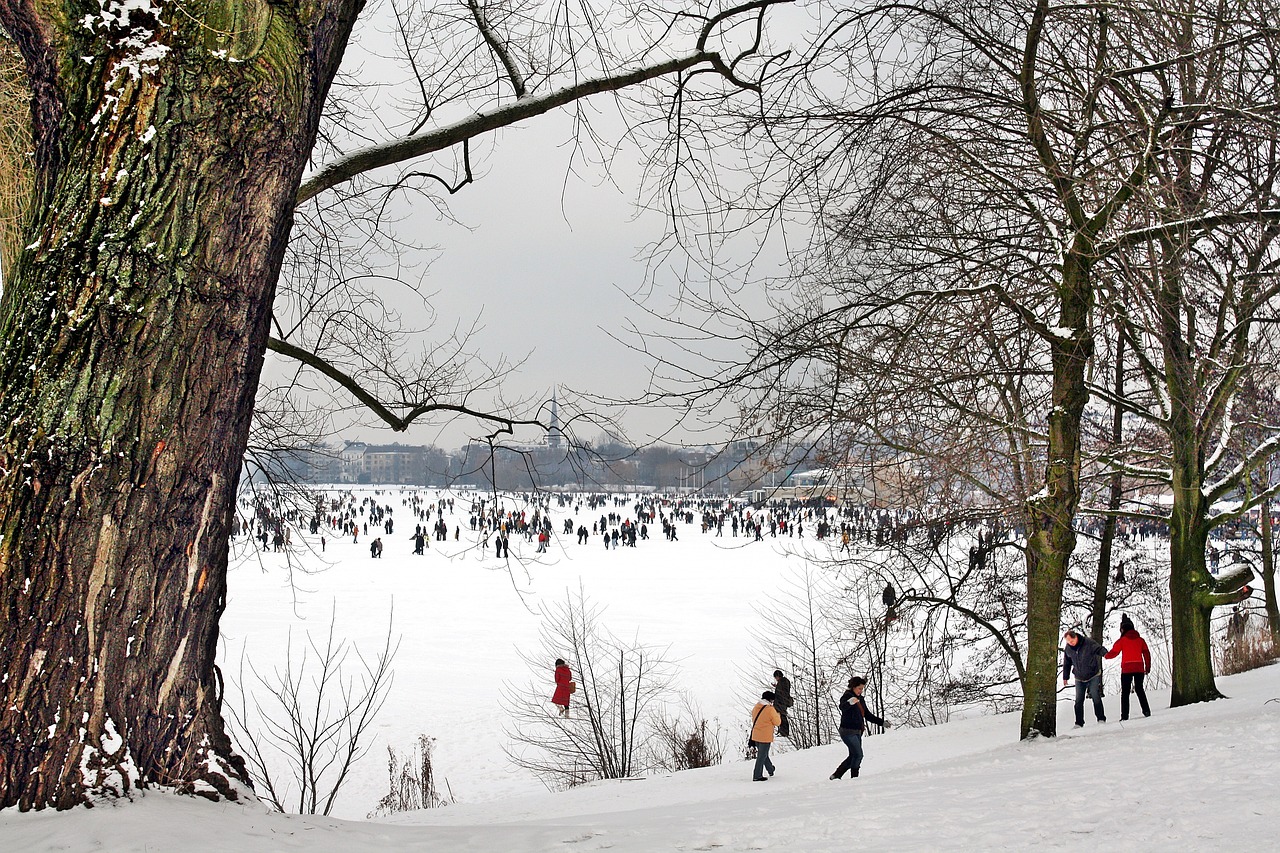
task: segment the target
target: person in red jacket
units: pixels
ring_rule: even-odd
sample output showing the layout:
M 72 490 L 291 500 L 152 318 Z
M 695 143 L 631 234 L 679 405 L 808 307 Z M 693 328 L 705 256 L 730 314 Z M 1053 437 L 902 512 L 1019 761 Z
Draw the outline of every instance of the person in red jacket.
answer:
M 1146 674 L 1150 672 L 1151 664 L 1151 657 L 1148 645 L 1135 629 L 1127 614 L 1122 614 L 1120 625 L 1121 635 L 1104 658 L 1121 657 L 1121 721 L 1127 720 L 1129 716 L 1129 697 L 1131 688 L 1137 695 L 1144 717 L 1150 717 L 1150 710 L 1143 683 Z
M 552 699 L 553 704 L 559 707 L 559 715 L 565 717 L 569 716 L 569 708 L 572 682 L 570 669 L 562 658 L 555 661 L 555 672 L 554 677 L 556 686 Z

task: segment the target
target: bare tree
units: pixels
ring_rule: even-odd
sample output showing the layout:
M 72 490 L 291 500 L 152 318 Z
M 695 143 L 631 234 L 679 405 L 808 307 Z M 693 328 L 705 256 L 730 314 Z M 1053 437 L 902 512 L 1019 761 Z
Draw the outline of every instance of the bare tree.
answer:
M 279 811 L 329 815 L 354 763 L 368 752 L 367 733 L 388 696 L 393 680 L 392 662 L 400 644 L 392 642 L 391 622 L 382 650 L 370 659 L 343 640 L 335 640 L 333 615 L 323 645 L 309 635 L 298 651 L 290 634 L 285 663 L 270 673 L 261 673 L 250 666 L 251 679 L 246 678 L 243 652 L 239 680 L 232 685 L 240 700 L 229 705 L 233 737 L 246 758 L 254 780 L 264 798 Z M 353 652 L 361 667 L 358 673 L 349 672 L 348 661 Z
M 662 717 L 678 697 L 673 687 L 674 673 L 663 649 L 616 638 L 600 622 L 601 610 L 580 591 L 566 594 L 565 600 L 544 610 L 540 650 L 522 655 L 536 678 L 526 685 L 507 684 L 502 702 L 509 718 L 507 753 L 514 763 L 537 774 L 550 787 L 570 787 L 594 780 L 624 778 L 647 771 L 655 754 L 654 743 Z M 578 690 L 572 695 L 570 713 L 566 716 L 551 713 L 548 674 L 556 658 L 567 660 Z
M 836 609 L 837 588 L 826 575 L 810 565 L 790 575 L 781 591 L 756 610 L 762 629 L 753 641 L 752 655 L 765 674 L 780 668 L 790 679 L 793 704 L 787 711 L 790 742 L 800 750 L 833 742 L 836 738 L 835 721 L 838 714 L 831 696 L 839 677 L 835 663 L 842 651 L 834 641 L 840 629 L 832 622 Z M 748 679 L 752 690 L 759 690 L 759 676 Z
M 1022 501 L 1027 619 L 1022 735 L 1056 732 L 1056 677 L 1063 591 L 1078 541 L 1076 519 L 1087 484 L 1084 420 L 1091 393 L 1099 301 L 1109 264 L 1144 239 L 1174 229 L 1202 234 L 1229 224 L 1272 222 L 1278 215 L 1273 206 L 1215 196 L 1180 220 L 1146 221 L 1181 138 L 1194 126 L 1227 130 L 1233 120 L 1265 127 L 1269 119 L 1214 91 L 1186 94 L 1172 80 L 1189 64 L 1202 62 L 1260 81 L 1269 73 L 1273 32 L 1265 11 L 1252 5 L 1124 3 L 1104 7 L 1054 5 L 1042 0 L 1032 4 L 884 3 L 835 15 L 814 49 L 755 117 L 743 116 L 739 132 L 765 149 L 756 180 L 739 181 L 714 199 L 721 210 L 732 200 L 762 220 L 798 207 L 811 218 L 819 243 L 834 243 L 836 281 L 845 277 L 879 285 L 852 291 L 861 301 L 835 289 L 796 312 L 776 307 L 775 323 L 757 319 L 748 338 L 748 358 L 689 369 L 694 383 L 719 389 L 744 387 L 775 403 L 744 408 L 751 414 L 769 411 L 768 430 L 795 430 L 786 401 L 806 394 L 829 404 L 832 421 L 855 435 L 863 425 L 835 404 L 845 383 L 860 384 L 843 366 L 849 348 L 879 347 L 875 361 L 914 375 L 905 358 L 950 354 L 983 333 L 976 323 L 944 333 L 937 321 L 955 302 L 994 305 L 997 329 L 1010 322 L 1031 355 L 1013 368 L 1034 379 L 1032 393 L 990 423 L 986 432 L 1016 430 L 1036 473 L 1010 466 L 1006 476 L 1042 486 L 1008 493 L 992 502 Z M 709 316 L 740 316 L 729 297 L 703 302 Z M 795 333 L 810 345 L 797 356 L 795 348 L 773 346 Z M 790 434 L 811 443 L 828 428 Z M 967 399 L 931 410 L 975 409 Z M 710 335 L 704 322 L 690 321 L 691 334 Z M 954 359 L 942 376 L 956 375 Z

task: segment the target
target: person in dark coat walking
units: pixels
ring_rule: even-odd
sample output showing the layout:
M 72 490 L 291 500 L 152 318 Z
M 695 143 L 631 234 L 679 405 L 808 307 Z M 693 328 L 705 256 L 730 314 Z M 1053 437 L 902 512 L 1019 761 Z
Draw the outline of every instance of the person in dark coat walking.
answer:
M 1076 682 L 1074 709 L 1076 728 L 1084 727 L 1084 700 L 1086 693 L 1092 698 L 1094 711 L 1097 721 L 1104 724 L 1106 717 L 1101 695 L 1102 679 L 1102 661 L 1107 652 L 1105 647 L 1074 630 L 1069 630 L 1064 634 L 1063 663 L 1063 686 L 1067 685 L 1070 676 L 1074 674 Z
M 570 697 L 572 689 L 571 672 L 564 659 L 556 659 L 554 677 L 556 686 L 552 699 L 553 704 L 559 707 L 559 715 L 565 717 L 569 716 Z
M 890 724 L 871 712 L 863 699 L 867 679 L 858 676 L 849 680 L 847 689 L 839 701 L 839 707 L 841 714 L 839 729 L 840 736 L 848 750 L 848 755 L 839 765 L 829 778 L 833 780 L 842 778 L 846 770 L 851 771 L 851 778 L 858 777 L 863 757 L 862 740 L 867 720 L 885 728 L 891 728 Z
M 1144 717 L 1150 717 L 1150 710 L 1144 687 L 1145 675 L 1149 673 L 1151 668 L 1151 657 L 1148 645 L 1135 629 L 1127 614 L 1122 614 L 1120 624 L 1121 636 L 1105 656 L 1108 659 L 1121 656 L 1121 721 L 1129 719 L 1129 698 L 1131 689 L 1137 695 Z
M 775 696 L 774 707 L 778 710 L 781 721 L 777 728 L 777 736 L 789 738 L 789 729 L 788 710 L 794 703 L 791 693 L 791 681 L 779 670 L 775 670 L 773 674 L 774 678 L 774 691 Z

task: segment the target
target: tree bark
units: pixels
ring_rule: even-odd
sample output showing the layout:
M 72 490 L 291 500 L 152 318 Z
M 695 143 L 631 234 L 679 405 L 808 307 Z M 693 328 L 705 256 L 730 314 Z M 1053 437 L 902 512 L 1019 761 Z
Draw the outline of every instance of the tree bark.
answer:
M 1205 607 L 1201 598 L 1211 582 L 1205 562 L 1206 529 L 1196 524 L 1193 513 L 1184 510 L 1174 512 L 1170 525 L 1170 553 L 1172 565 L 1170 583 L 1172 662 L 1171 707 L 1222 698 L 1215 684 L 1211 647 L 1210 621 L 1212 606 Z
M 80 6 L 0 2 L 0 20 L 23 52 L 32 84 L 37 196 L 21 251 L 0 302 L 0 607 L 0 807 L 65 808 L 152 783 L 206 796 L 235 798 L 248 777 L 224 730 L 215 653 L 226 588 L 227 536 L 266 340 L 274 290 L 292 221 L 295 194 L 312 147 L 323 102 L 361 3 L 357 0 L 282 3 L 221 1 L 184 4 L 182 14 L 109 8 L 125 18 L 84 26 Z
M 1081 421 L 1088 398 L 1086 370 L 1093 343 L 1088 324 L 1093 298 L 1087 247 L 1078 245 L 1065 256 L 1058 328 L 1071 331 L 1070 337 L 1055 337 L 1051 344 L 1052 370 L 1052 408 L 1049 414 L 1047 460 L 1044 491 L 1029 500 L 1027 516 L 1031 521 L 1026 550 L 1027 582 L 1027 660 L 1020 737 L 1056 735 L 1056 703 L 1060 647 L 1059 638 L 1063 587 L 1076 542 L 1073 520 L 1079 504 Z

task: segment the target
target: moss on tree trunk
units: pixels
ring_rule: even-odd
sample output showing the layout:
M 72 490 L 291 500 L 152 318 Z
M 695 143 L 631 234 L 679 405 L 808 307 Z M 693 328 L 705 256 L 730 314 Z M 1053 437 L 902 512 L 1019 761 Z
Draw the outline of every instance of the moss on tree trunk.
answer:
M 36 97 L 37 195 L 21 252 L 0 303 L 0 604 L 0 806 L 67 808 L 91 795 L 155 783 L 206 796 L 232 796 L 248 778 L 225 733 L 215 653 L 226 588 L 227 534 L 265 346 L 272 300 L 292 219 L 293 201 L 313 141 L 322 102 L 359 3 L 279 4 L 233 32 L 205 26 L 229 4 L 196 2 L 160 25 L 148 16 L 129 23 L 147 30 L 155 58 L 136 64 L 121 28 L 85 28 L 77 15 L 7 6 L 2 21 L 26 55 Z

